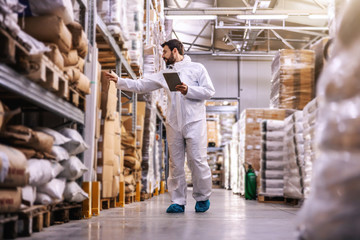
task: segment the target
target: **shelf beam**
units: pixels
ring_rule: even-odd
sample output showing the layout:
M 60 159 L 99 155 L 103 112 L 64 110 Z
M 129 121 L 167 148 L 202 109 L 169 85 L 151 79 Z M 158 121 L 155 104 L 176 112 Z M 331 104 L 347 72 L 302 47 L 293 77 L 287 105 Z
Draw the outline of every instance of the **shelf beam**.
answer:
M 53 93 L 45 89 L 39 85 L 13 70 L 4 64 L 0 64 L 0 87 L 3 87 L 21 96 L 40 107 L 56 114 L 63 117 L 81 124 L 84 124 L 84 112 L 79 109 L 68 102 L 60 98 Z
M 135 74 L 123 55 L 120 48 L 111 34 L 108 30 L 106 25 L 102 20 L 98 14 L 96 17 L 96 23 L 106 42 L 109 44 L 115 55 L 120 61 L 122 65 L 126 71 L 130 76 L 132 79 L 136 80 L 137 78 Z

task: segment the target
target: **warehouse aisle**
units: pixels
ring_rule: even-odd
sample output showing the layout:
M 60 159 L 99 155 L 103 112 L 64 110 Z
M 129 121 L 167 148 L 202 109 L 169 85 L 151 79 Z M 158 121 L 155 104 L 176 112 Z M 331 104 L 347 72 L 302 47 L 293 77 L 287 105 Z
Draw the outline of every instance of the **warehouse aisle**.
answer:
M 260 204 L 255 201 L 247 201 L 240 197 L 232 194 L 231 191 L 216 189 L 213 193 L 211 200 L 211 207 L 209 212 L 199 214 L 194 212 L 194 207 L 195 203 L 189 191 L 188 196 L 189 202 L 184 214 L 166 214 L 165 211 L 169 203 L 169 197 L 167 194 L 158 196 L 144 202 L 127 205 L 125 208 L 119 208 L 103 211 L 100 216 L 94 217 L 90 220 L 73 221 L 69 223 L 48 228 L 44 231 L 39 233 L 34 233 L 31 239 L 48 239 L 57 240 L 72 239 L 76 240 L 85 239 L 123 239 L 136 240 L 140 239 L 145 240 L 175 240 L 204 239 L 208 240 L 235 239 L 288 240 L 295 239 L 294 234 L 294 225 L 295 215 L 299 208 L 289 206 L 274 204 Z

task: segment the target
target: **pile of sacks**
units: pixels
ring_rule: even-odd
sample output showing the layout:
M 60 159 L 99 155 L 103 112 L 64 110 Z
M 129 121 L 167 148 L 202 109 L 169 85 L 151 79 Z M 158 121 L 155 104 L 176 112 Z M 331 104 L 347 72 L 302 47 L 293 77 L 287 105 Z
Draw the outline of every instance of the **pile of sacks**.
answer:
M 80 178 L 87 169 L 76 155 L 86 150 L 87 146 L 79 133 L 73 129 L 65 128 L 58 132 L 48 128 L 38 128 L 34 130 L 21 125 L 10 125 L 4 127 L 0 134 L 0 158 L 1 162 L 0 183 L 1 188 L 0 191 L 5 193 L 0 198 L 11 196 L 18 205 L 0 207 L 0 212 L 7 212 L 14 211 L 20 207 L 21 198 L 26 205 L 59 203 L 64 200 L 70 202 L 81 202 L 89 197 L 75 181 Z M 21 189 L 12 189 L 14 195 L 10 195 L 8 189 L 3 189 L 3 187 L 24 187 Z
M 25 32 L 36 39 L 46 44 L 51 50 L 45 54 L 61 71 L 63 71 L 70 81 L 70 85 L 84 94 L 90 94 L 90 81 L 84 74 L 85 57 L 87 56 L 88 50 L 88 41 L 85 33 L 80 23 L 74 21 L 73 11 L 73 7 L 70 0 L 40 1 L 29 0 L 23 2 L 26 6 L 24 13 L 25 16 L 24 21 L 19 25 L 23 26 Z

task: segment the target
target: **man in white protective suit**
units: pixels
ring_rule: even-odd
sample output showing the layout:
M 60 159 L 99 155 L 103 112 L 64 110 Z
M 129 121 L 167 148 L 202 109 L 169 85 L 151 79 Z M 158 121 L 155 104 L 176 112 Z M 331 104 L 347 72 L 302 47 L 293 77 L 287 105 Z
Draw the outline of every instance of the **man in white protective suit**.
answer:
M 162 44 L 163 50 L 162 56 L 168 67 L 170 66 L 180 74 L 181 85 L 176 85 L 176 91 L 170 91 L 162 73 L 161 72 L 150 75 L 136 81 L 128 79 L 117 78 L 107 73 L 108 79 L 116 82 L 119 89 L 139 93 L 143 93 L 155 90 L 161 88 L 165 89 L 169 97 L 166 121 L 166 130 L 170 156 L 169 173 L 169 177 L 167 181 L 172 203 L 167 209 L 167 213 L 180 213 L 184 212 L 186 203 L 187 187 L 184 168 L 185 162 L 185 150 L 187 154 L 188 165 L 192 173 L 193 189 L 193 196 L 196 201 L 195 208 L 196 212 L 204 212 L 208 210 L 210 206 L 210 199 L 212 185 L 211 172 L 207 160 L 207 142 L 206 115 L 205 100 L 210 99 L 215 93 L 213 85 L 205 67 L 199 63 L 192 62 L 189 56 L 184 55 L 184 49 L 183 45 L 180 41 L 173 39 Z

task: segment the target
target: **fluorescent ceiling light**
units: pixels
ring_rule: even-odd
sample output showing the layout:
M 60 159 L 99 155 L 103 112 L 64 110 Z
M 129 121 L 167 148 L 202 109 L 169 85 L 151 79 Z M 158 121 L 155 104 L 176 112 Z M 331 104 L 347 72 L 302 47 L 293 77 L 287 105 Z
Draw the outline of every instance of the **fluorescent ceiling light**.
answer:
M 177 19 L 184 20 L 214 20 L 218 17 L 215 15 L 167 15 L 165 16 L 167 19 L 171 19 L 175 20 Z
M 266 19 L 266 20 L 270 19 L 274 19 L 281 20 L 286 19 L 290 16 L 286 15 L 257 15 L 253 14 L 255 15 L 237 15 L 237 18 L 243 20 L 255 20 Z
M 312 14 L 308 16 L 310 19 L 328 19 L 328 15 L 313 14 Z

